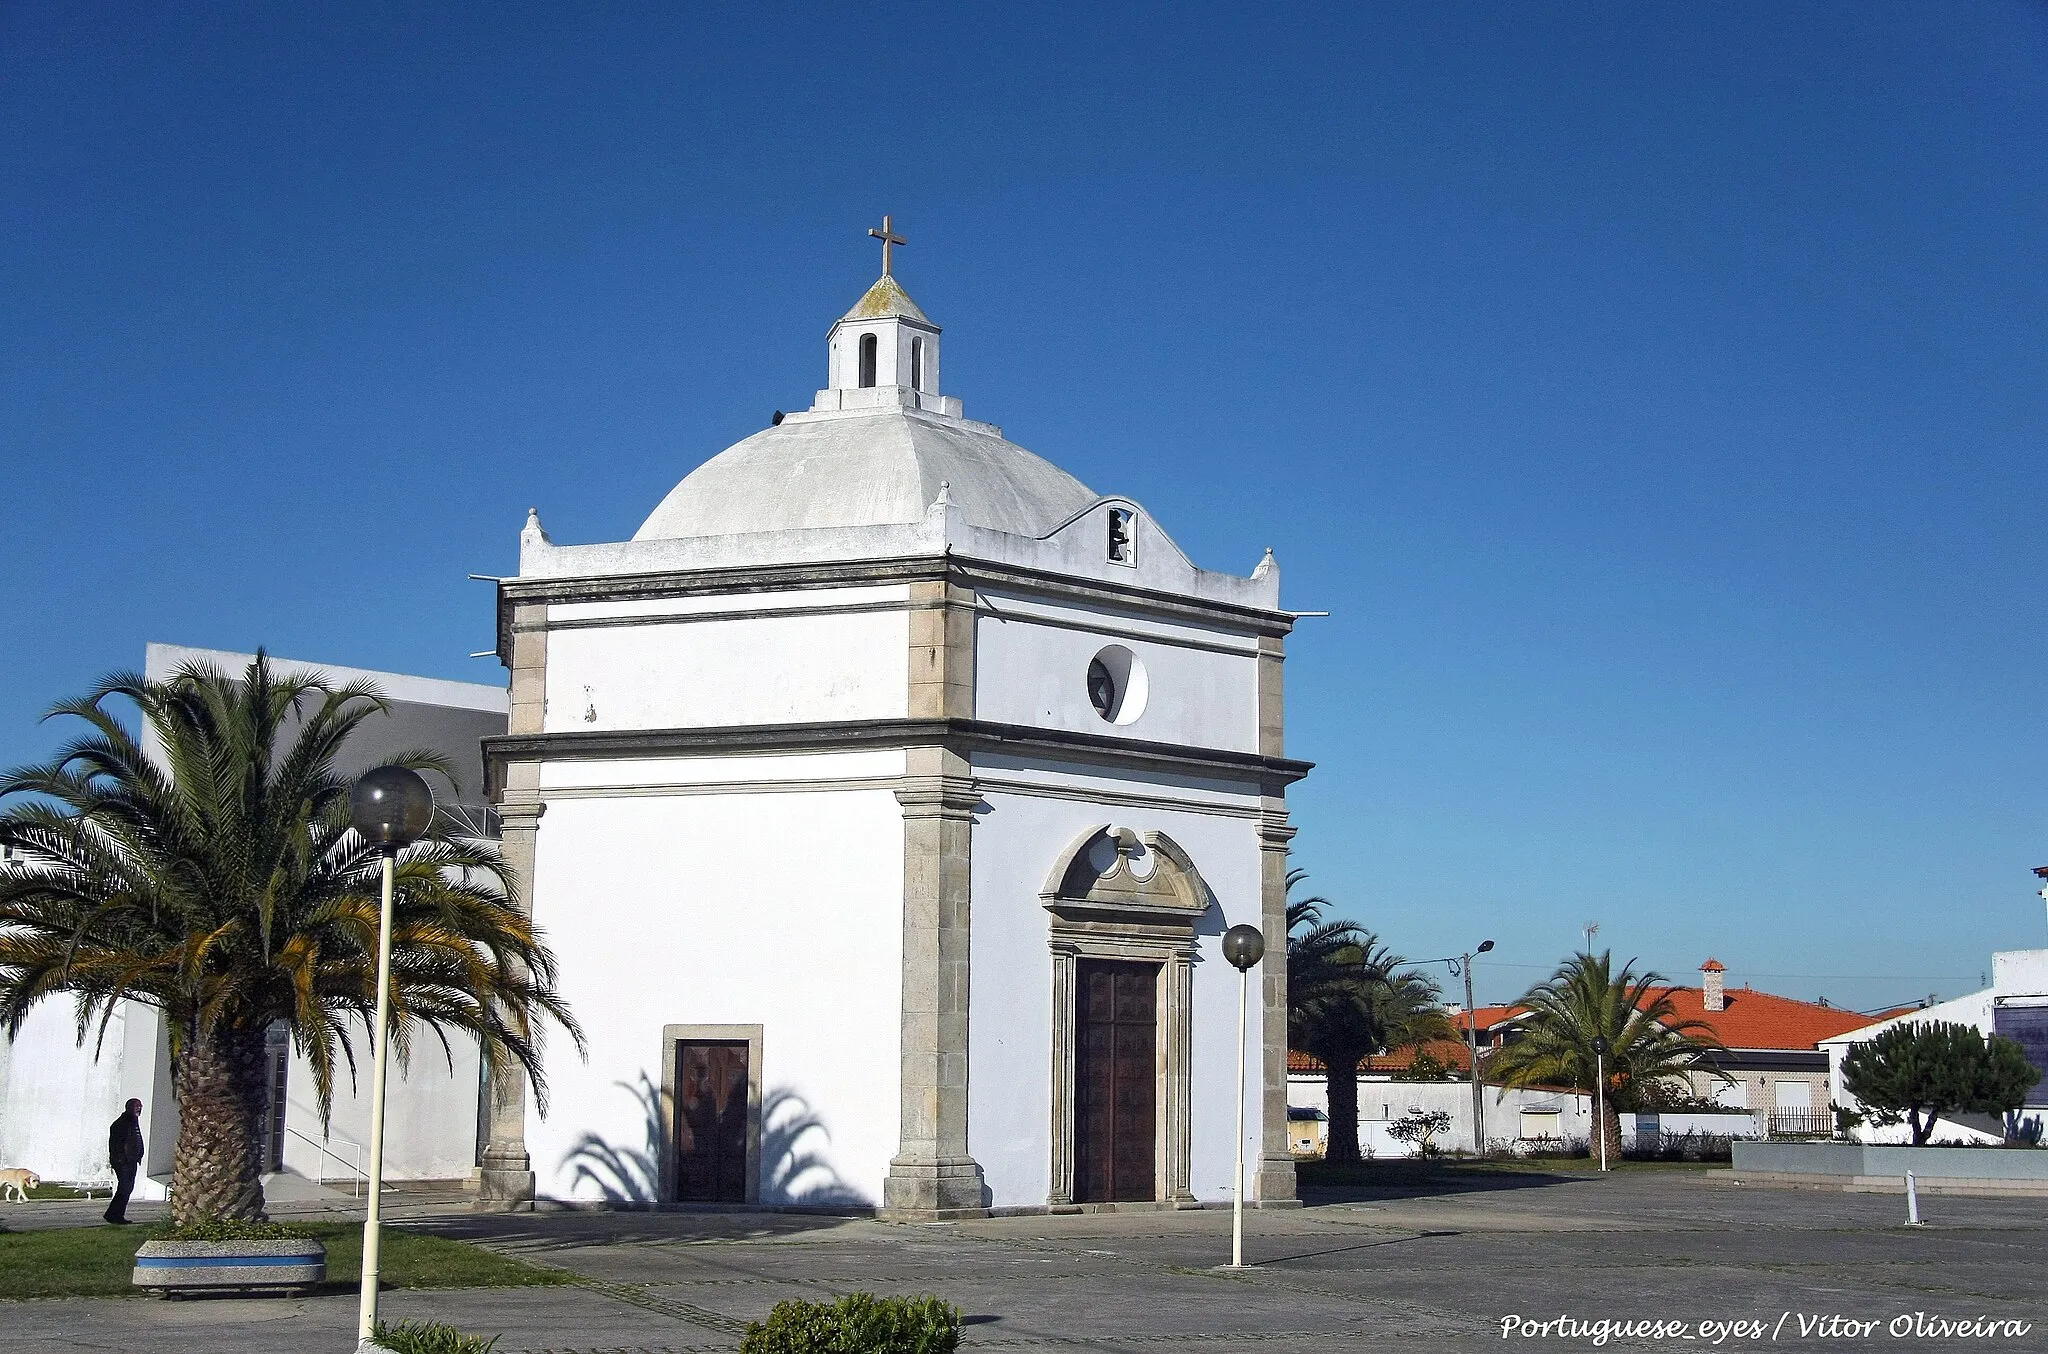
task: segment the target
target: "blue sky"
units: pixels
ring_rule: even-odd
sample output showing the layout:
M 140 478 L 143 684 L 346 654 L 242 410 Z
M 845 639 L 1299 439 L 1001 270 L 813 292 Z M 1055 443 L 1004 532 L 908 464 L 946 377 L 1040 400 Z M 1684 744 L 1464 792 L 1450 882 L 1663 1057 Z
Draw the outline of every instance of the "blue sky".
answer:
M 0 461 L 6 639 L 0 642 L 0 762 L 41 756 L 58 735 L 35 716 L 159 639 L 490 681 L 491 592 L 464 575 L 509 571 L 529 504 L 563 542 L 624 538 L 682 474 L 822 384 L 823 330 L 877 271 L 865 229 L 889 211 L 908 238 L 898 275 L 946 331 L 949 391 L 1097 489 L 1139 497 L 1203 566 L 1247 572 L 1270 543 L 1304 620 L 1290 648 L 1290 751 L 1321 764 L 1293 798 L 1311 885 L 1418 958 L 1498 940 L 1480 995 L 1503 998 L 1543 973 L 1598 919 L 1602 943 L 1680 977 L 1712 953 L 1742 982 L 1856 1006 L 1973 988 L 1993 949 L 2048 944 L 2029 868 L 2048 861 L 2043 431 L 2048 425 L 2048 9 L 2030 4 L 1657 6 L 1507 1 L 1492 5 L 850 7 L 239 5 L 8 5 L 0 17 Z

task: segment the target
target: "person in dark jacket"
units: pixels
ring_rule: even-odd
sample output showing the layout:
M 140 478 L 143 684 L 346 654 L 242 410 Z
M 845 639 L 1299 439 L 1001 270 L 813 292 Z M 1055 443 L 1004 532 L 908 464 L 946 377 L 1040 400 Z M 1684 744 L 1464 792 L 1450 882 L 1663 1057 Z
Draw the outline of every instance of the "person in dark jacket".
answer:
M 145 1154 L 145 1145 L 140 1120 L 143 1104 L 139 1099 L 129 1099 L 123 1114 L 111 1123 L 109 1133 L 109 1159 L 119 1183 L 104 1217 L 108 1223 L 120 1225 L 129 1222 L 124 1213 L 133 1190 L 137 1173 Z

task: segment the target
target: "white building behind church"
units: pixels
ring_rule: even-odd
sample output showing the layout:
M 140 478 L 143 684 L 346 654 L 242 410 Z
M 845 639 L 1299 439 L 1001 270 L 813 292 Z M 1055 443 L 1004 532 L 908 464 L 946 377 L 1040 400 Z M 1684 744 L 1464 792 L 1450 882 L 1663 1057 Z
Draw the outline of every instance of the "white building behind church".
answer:
M 135 1197 L 145 1202 L 165 1198 L 179 1131 L 179 1109 L 173 1096 L 168 1029 L 156 1008 L 133 1000 L 120 1002 L 104 1036 L 78 1040 L 74 1000 L 60 995 L 34 1006 L 12 1040 L 0 1036 L 0 1167 L 25 1167 L 54 1182 L 113 1182 L 107 1155 L 108 1127 L 130 1097 L 144 1101 L 145 1160 Z M 355 775 L 400 752 L 424 747 L 442 752 L 453 766 L 457 783 L 434 785 L 441 806 L 487 838 L 496 830 L 483 796 L 482 739 L 505 729 L 506 692 L 498 687 L 273 658 L 279 674 L 320 676 L 335 684 L 368 681 L 388 699 L 388 713 L 363 722 L 336 762 L 343 774 Z M 358 1025 L 352 1035 L 362 1076 L 337 1071 L 331 1115 L 320 1116 L 310 1064 L 290 1049 L 281 1026 L 273 1032 L 264 1150 L 270 1196 L 287 1197 L 294 1187 L 276 1180 L 278 1171 L 340 1189 L 359 1189 L 367 1171 L 370 1096 L 367 1033 Z M 423 1039 L 409 1064 L 394 1068 L 387 1098 L 387 1180 L 467 1180 L 474 1175 L 479 1154 L 482 1112 L 481 1062 L 475 1041 L 457 1035 L 447 1042 Z M 193 662 L 239 677 L 253 655 L 154 643 L 146 647 L 144 676 L 158 682 Z
M 1247 1157 L 1254 1200 L 1294 1199 L 1286 1126 L 1284 947 L 1288 785 L 1310 768 L 1283 755 L 1281 664 L 1290 624 L 1270 554 L 1246 578 L 1196 568 L 1136 499 L 1098 494 L 939 393 L 939 331 L 887 272 L 828 333 L 828 384 L 812 404 L 697 467 L 625 542 L 557 546 L 530 516 L 516 574 L 499 585 L 499 654 L 512 673 L 509 732 L 486 741 L 486 762 L 523 898 L 559 956 L 563 991 L 590 1037 L 587 1062 L 561 1039 L 550 1045 L 545 1118 L 519 1077 L 499 1079 L 483 1178 L 484 1201 L 717 1202 L 878 1208 L 904 1218 L 1104 1204 L 1190 1206 L 1229 1198 L 1233 1172 L 1237 975 L 1217 950 L 1228 925 L 1260 925 L 1274 954 L 1253 976 Z

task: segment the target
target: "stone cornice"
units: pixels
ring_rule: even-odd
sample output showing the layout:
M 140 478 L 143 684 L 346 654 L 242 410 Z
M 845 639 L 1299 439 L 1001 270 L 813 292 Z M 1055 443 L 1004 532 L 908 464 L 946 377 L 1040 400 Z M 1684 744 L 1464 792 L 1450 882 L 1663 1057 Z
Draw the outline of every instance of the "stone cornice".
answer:
M 512 629 L 510 609 L 521 604 L 604 601 L 800 590 L 941 579 L 1111 607 L 1170 620 L 1224 626 L 1250 634 L 1285 636 L 1295 620 L 1290 613 L 1069 575 L 998 561 L 948 553 L 899 556 L 859 560 L 758 565 L 577 577 L 504 578 L 498 584 L 500 653 Z
M 962 755 L 997 750 L 1051 759 L 1207 775 L 1256 782 L 1264 794 L 1277 795 L 1312 769 L 1313 763 L 1230 750 L 1193 748 L 1138 740 L 968 719 L 880 719 L 786 724 L 502 735 L 482 740 L 488 780 L 495 791 L 505 764 L 524 761 L 719 756 L 940 745 Z

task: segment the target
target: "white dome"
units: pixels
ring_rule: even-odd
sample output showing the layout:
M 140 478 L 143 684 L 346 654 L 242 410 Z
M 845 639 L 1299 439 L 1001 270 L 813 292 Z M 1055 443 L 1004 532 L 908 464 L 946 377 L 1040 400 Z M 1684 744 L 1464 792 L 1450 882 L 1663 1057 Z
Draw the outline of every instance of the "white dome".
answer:
M 798 415 L 741 441 L 698 467 L 675 487 L 635 533 L 635 541 L 816 528 L 907 524 L 921 520 L 944 482 L 951 502 L 969 524 L 1034 538 L 1045 536 L 1099 497 L 1067 472 L 1005 439 L 990 426 L 900 407 L 823 415 Z

